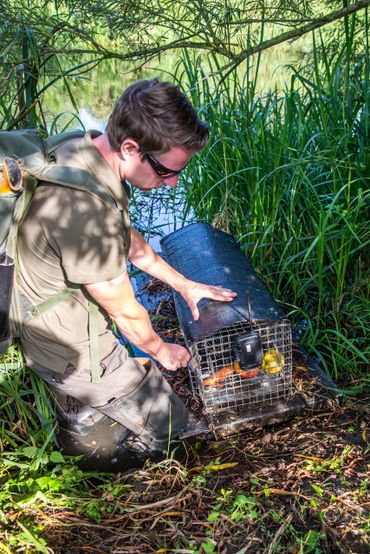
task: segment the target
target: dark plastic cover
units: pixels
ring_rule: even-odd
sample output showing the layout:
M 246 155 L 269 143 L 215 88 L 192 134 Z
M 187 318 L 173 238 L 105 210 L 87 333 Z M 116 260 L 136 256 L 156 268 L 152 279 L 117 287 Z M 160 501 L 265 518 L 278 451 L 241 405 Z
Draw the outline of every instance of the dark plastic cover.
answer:
M 183 228 L 168 235 L 161 240 L 162 251 L 167 262 L 178 271 L 191 280 L 213 285 L 221 285 L 237 292 L 238 296 L 231 303 L 202 299 L 199 303 L 200 318 L 197 322 L 193 320 L 190 310 L 185 302 L 178 293 L 174 293 L 176 308 L 180 324 L 188 343 L 213 334 L 222 329 L 237 322 L 253 320 L 258 321 L 275 321 L 283 318 L 284 314 L 256 274 L 252 267 L 232 236 L 205 223 L 196 223 Z
M 0 253 L 0 258 L 0 353 L 6 350 L 10 343 L 9 314 L 12 290 L 14 273 L 14 259 L 4 253 Z

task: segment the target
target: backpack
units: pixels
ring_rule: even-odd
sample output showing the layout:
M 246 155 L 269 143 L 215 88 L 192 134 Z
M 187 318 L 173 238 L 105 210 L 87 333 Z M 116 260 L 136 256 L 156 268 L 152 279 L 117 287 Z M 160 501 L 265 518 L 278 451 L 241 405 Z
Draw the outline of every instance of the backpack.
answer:
M 20 336 L 21 325 L 73 295 L 80 286 L 76 284 L 68 287 L 37 305 L 32 306 L 17 288 L 18 271 L 17 256 L 17 238 L 18 228 L 27 211 L 37 186 L 40 181 L 56 184 L 83 191 L 97 196 L 116 211 L 120 213 L 114 199 L 91 172 L 56 164 L 55 150 L 67 141 L 84 136 L 84 131 L 71 131 L 43 139 L 38 129 L 25 129 L 27 130 L 0 131 L 0 352 L 4 352 L 15 338 Z M 97 323 L 98 305 L 89 300 L 89 323 L 91 378 L 93 382 L 98 382 L 100 375 L 98 344 L 98 327 Z M 18 324 L 12 324 L 9 320 L 10 311 L 14 316 L 14 320 Z

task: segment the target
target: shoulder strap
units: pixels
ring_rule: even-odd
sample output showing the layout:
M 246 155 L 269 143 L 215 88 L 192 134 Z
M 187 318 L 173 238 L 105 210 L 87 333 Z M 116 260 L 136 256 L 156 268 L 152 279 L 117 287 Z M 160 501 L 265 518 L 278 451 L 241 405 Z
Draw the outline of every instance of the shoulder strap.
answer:
M 45 165 L 36 172 L 32 174 L 36 179 L 78 190 L 88 192 L 88 193 L 96 196 L 113 209 L 118 212 L 120 211 L 116 202 L 95 176 L 90 171 L 61 165 L 51 164 L 49 165 Z
M 118 213 L 120 211 L 115 200 L 92 173 L 84 170 L 56 164 L 55 151 L 62 145 L 74 139 L 81 138 L 86 134 L 80 129 L 51 136 L 44 140 L 37 128 L 11 131 L 0 131 L 0 165 L 6 156 L 19 160 L 21 168 L 26 175 L 28 174 L 37 179 L 87 192 L 96 196 Z
M 48 136 L 44 141 L 44 146 L 47 154 L 47 158 L 51 161 L 50 159 L 55 150 L 65 143 L 71 140 L 78 138 L 83 138 L 86 132 L 82 130 L 74 130 L 59 134 Z

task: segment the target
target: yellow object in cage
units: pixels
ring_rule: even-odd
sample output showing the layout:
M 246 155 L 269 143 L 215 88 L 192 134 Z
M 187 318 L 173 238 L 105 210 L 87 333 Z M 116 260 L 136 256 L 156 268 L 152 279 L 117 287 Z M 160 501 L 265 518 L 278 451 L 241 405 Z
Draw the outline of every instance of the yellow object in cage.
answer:
M 262 364 L 262 368 L 265 372 L 270 374 L 277 373 L 283 370 L 284 366 L 284 355 L 280 353 L 277 349 L 270 349 L 265 352 L 263 358 Z

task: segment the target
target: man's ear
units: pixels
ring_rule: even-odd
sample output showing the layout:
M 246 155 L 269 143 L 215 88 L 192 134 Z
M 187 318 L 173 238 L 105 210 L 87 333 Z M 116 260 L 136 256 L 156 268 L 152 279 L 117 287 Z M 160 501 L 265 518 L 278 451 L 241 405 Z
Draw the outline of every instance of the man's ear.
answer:
M 120 154 L 122 158 L 122 159 L 127 160 L 131 156 L 138 153 L 139 147 L 139 146 L 137 142 L 129 137 L 126 137 L 122 142 L 120 148 Z

